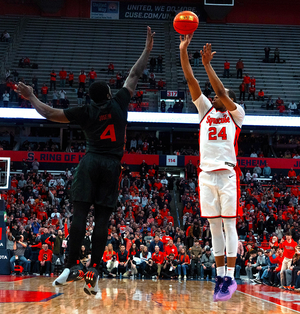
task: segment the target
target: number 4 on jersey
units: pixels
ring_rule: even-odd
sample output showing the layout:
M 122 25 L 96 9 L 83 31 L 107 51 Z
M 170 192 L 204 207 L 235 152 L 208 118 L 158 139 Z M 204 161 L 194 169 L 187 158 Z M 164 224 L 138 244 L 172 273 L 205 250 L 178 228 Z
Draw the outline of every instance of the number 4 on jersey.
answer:
M 222 138 L 222 140 L 227 140 L 226 127 L 223 127 L 220 131 L 216 137 L 217 130 L 216 127 L 210 127 L 209 130 L 209 140 L 217 140 L 217 136 L 218 137 Z
M 113 142 L 117 141 L 116 140 L 114 125 L 113 124 L 109 124 L 111 125 L 108 125 L 101 135 L 100 138 L 102 140 L 106 139 L 110 139 Z

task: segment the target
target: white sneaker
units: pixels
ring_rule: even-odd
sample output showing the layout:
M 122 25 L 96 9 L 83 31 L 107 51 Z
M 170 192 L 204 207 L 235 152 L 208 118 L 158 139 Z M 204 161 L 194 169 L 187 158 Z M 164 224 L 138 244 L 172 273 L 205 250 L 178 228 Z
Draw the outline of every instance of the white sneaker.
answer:
M 185 274 L 184 279 L 185 280 L 187 280 L 187 276 Z
M 65 285 L 67 281 L 67 279 L 70 273 L 70 269 L 69 268 L 65 268 L 61 275 L 57 278 L 56 278 L 52 284 L 52 286 L 63 285 Z
M 181 275 L 179 275 L 178 278 L 178 280 L 181 280 Z

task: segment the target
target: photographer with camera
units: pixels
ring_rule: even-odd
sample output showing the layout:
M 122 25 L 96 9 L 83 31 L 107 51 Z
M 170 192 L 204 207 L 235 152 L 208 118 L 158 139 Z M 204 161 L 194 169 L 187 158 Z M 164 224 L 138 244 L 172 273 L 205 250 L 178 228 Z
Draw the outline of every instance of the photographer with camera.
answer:
M 167 257 L 163 265 L 161 274 L 163 278 L 170 279 L 174 279 L 175 276 L 176 278 L 176 270 L 178 263 L 175 259 L 175 255 L 172 253 L 170 253 Z
M 12 275 L 16 275 L 15 271 L 14 270 L 15 265 L 15 261 L 18 260 L 20 261 L 24 268 L 24 274 L 27 275 L 28 275 L 29 271 L 30 271 L 31 261 L 26 259 L 24 256 L 25 250 L 27 246 L 28 245 L 22 241 L 24 241 L 24 237 L 22 235 L 18 236 L 18 234 L 15 238 L 14 243 L 13 250 L 14 248 L 14 256 L 12 256 L 10 260 L 10 264 Z
M 106 270 L 104 270 L 104 273 L 108 275 L 108 277 L 116 277 L 117 271 L 118 271 L 118 267 L 119 263 L 117 259 L 117 255 L 115 254 L 113 254 L 111 260 L 108 261 L 106 265 Z
M 128 261 L 127 259 L 126 271 L 123 276 L 125 278 L 127 278 L 133 275 L 133 276 L 137 274 L 138 273 L 136 265 L 136 261 L 135 261 L 133 256 L 131 256 L 133 255 L 129 256 Z
M 150 258 L 146 261 L 145 262 L 146 264 L 145 269 L 143 273 L 147 278 L 152 278 L 157 276 L 157 273 L 158 269 L 157 264 L 154 263 L 152 259 L 153 258 Z

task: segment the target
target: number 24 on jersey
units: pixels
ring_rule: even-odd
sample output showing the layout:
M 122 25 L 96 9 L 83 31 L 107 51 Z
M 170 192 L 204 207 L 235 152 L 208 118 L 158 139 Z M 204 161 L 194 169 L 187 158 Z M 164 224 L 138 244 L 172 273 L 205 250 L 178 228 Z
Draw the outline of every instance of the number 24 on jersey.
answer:
M 226 127 L 222 127 L 222 128 L 218 134 L 217 133 L 217 128 L 215 127 L 211 127 L 208 129 L 209 133 L 209 137 L 208 135 L 209 140 L 218 140 L 216 139 L 221 138 L 223 140 L 227 140 L 227 138 Z

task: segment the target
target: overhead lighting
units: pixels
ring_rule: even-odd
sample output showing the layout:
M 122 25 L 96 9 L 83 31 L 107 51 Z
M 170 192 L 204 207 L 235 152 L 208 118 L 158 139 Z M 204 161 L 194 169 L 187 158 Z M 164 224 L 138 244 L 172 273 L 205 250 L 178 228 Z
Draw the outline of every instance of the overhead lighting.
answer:
M 177 113 L 170 113 L 148 112 L 128 112 L 128 122 L 156 123 L 186 124 L 195 124 L 195 125 L 199 124 L 199 114 Z M 268 116 L 250 115 L 246 115 L 243 125 L 246 126 L 268 126 L 291 127 L 300 127 L 300 117 L 286 116 Z M 33 120 L 38 119 L 44 119 L 35 109 L 17 108 L 0 108 L 0 118 L 15 119 L 29 119 Z

